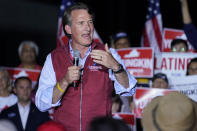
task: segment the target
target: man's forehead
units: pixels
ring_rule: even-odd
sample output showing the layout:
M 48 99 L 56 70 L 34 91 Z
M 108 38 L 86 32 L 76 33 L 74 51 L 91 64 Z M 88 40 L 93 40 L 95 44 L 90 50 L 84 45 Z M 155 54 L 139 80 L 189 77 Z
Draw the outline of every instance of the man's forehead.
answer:
M 89 14 L 87 10 L 83 9 L 75 9 L 77 10 L 73 10 L 71 13 L 72 18 L 78 18 L 89 17 L 91 20 L 91 15 Z

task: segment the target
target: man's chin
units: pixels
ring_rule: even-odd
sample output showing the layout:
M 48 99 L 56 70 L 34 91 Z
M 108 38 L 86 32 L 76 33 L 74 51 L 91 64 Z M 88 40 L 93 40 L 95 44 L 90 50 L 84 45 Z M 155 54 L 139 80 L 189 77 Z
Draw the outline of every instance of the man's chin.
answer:
M 83 45 L 87 47 L 88 47 L 92 44 L 93 40 L 85 42 L 84 43 Z
M 86 47 L 88 47 L 93 43 L 88 43 L 90 44 L 85 44 Z

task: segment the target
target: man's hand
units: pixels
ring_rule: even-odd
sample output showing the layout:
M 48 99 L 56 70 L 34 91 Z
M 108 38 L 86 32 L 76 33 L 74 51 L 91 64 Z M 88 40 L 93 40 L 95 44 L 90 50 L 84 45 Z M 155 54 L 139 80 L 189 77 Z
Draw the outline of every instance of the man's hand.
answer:
M 72 83 L 72 82 L 80 79 L 80 68 L 82 67 L 78 66 L 70 66 L 70 68 L 69 66 L 66 74 L 60 82 L 60 85 L 65 86 L 67 86 Z
M 92 51 L 90 54 L 92 59 L 93 57 L 93 61 L 104 66 L 113 70 L 118 70 L 119 66 L 119 64 L 113 57 L 111 53 L 107 44 L 105 44 L 105 51 L 101 50 L 92 50 Z
M 81 66 L 71 66 L 69 67 L 68 68 L 67 73 L 65 75 L 62 80 L 60 80 L 59 84 L 60 88 L 64 91 L 60 91 L 56 86 L 53 88 L 53 94 L 52 103 L 55 104 L 62 96 L 68 87 L 72 82 L 80 79 L 80 70 Z

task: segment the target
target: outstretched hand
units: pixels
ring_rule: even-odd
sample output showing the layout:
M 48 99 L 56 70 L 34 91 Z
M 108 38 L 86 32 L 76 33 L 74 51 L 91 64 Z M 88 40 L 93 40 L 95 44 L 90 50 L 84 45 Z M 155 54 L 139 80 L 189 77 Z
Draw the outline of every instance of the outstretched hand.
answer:
M 92 52 L 90 54 L 93 59 L 94 62 L 102 65 L 113 70 L 113 69 L 115 70 L 117 69 L 119 64 L 114 58 L 111 53 L 107 44 L 106 42 L 105 47 L 105 51 L 103 50 L 92 50 Z

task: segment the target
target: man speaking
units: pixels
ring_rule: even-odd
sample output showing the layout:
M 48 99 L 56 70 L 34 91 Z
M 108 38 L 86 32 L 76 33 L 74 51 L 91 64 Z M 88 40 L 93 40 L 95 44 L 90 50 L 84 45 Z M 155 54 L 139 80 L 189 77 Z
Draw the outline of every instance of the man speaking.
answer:
M 117 92 L 115 93 L 126 96 L 135 94 L 135 89 L 136 79 L 127 72 L 123 63 L 120 57 L 114 49 L 109 49 L 108 46 L 93 42 L 93 35 L 94 31 L 93 16 L 89 8 L 84 3 L 75 3 L 66 9 L 63 16 L 63 28 L 66 34 L 70 39 L 68 43 L 63 47 L 58 48 L 54 50 L 47 56 L 39 81 L 39 87 L 36 96 L 36 105 L 41 111 L 45 111 L 53 107 L 57 106 L 57 107 L 54 113 L 54 120 L 63 124 L 68 131 L 86 131 L 89 123 L 94 117 L 101 116 L 111 115 L 111 97 L 113 89 Z M 74 56 L 73 55 L 74 50 L 78 50 L 80 53 L 79 62 L 79 66 L 73 65 Z M 77 87 L 73 87 L 73 82 L 77 82 Z

